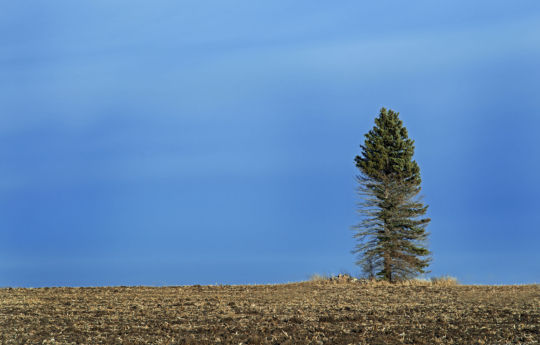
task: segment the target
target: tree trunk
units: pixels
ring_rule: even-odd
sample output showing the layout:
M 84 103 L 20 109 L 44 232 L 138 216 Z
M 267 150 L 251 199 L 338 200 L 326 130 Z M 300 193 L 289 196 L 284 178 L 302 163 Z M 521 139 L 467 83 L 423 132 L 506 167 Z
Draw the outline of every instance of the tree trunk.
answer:
M 392 272 L 391 263 L 391 258 L 390 253 L 386 253 L 384 257 L 384 270 L 385 272 L 384 277 L 387 281 L 392 282 L 393 282 Z

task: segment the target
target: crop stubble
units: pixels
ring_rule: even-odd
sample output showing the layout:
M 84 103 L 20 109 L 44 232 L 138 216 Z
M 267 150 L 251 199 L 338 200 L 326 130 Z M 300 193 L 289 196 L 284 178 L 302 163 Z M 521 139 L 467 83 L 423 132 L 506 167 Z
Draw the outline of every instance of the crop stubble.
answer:
M 0 344 L 263 344 L 540 344 L 540 285 L 508 286 L 456 286 L 365 284 L 358 282 L 326 282 L 322 281 L 274 285 L 155 287 L 131 287 L 0 289 Z

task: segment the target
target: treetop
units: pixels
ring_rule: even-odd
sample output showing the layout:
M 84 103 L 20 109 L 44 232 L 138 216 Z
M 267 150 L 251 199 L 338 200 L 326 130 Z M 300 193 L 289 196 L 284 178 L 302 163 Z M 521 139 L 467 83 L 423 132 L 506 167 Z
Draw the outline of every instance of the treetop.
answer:
M 362 151 L 361 156 L 356 156 L 355 161 L 358 168 L 367 176 L 377 180 L 394 177 L 418 183 L 420 183 L 420 179 L 419 168 L 416 161 L 412 160 L 414 153 L 414 141 L 408 137 L 408 132 L 402 121 L 399 117 L 399 113 L 383 107 L 380 111 L 378 116 L 375 120 L 375 125 L 365 136 L 365 140 L 364 145 L 361 145 Z

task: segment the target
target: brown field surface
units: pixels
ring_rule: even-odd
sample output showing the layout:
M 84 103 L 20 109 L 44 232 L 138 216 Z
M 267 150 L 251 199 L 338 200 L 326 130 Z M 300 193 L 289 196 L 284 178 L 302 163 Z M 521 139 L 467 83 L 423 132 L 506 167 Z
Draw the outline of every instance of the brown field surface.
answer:
M 540 344 L 540 285 L 506 286 L 466 286 L 424 283 L 390 285 L 383 283 L 324 281 L 275 285 L 221 286 L 60 288 L 39 288 L 35 289 L 9 288 L 0 289 L 0 344 L 372 344 Z

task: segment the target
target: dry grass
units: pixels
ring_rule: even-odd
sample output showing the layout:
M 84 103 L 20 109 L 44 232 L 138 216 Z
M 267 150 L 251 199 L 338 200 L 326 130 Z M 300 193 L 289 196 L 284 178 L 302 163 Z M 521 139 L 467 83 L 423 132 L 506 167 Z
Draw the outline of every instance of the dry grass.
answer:
M 277 285 L 164 287 L 160 288 L 140 287 L 7 289 L 0 289 L 0 344 L 266 344 L 532 344 L 538 344 L 540 339 L 540 285 L 508 286 L 463 286 L 446 281 L 410 281 L 397 284 L 329 279 L 320 281 Z
M 431 278 L 431 280 L 432 284 L 440 286 L 454 286 L 458 285 L 458 281 L 456 278 L 448 276 L 443 276 L 445 277 L 437 277 Z
M 430 279 L 412 279 L 400 281 L 392 283 L 383 280 L 367 279 L 358 279 L 353 277 L 348 274 L 330 275 L 313 274 L 308 281 L 313 282 L 330 282 L 334 283 L 341 282 L 358 282 L 364 285 L 375 286 L 446 286 L 455 286 L 459 285 L 458 281 L 456 278 L 448 276 L 438 277 L 434 277 Z

